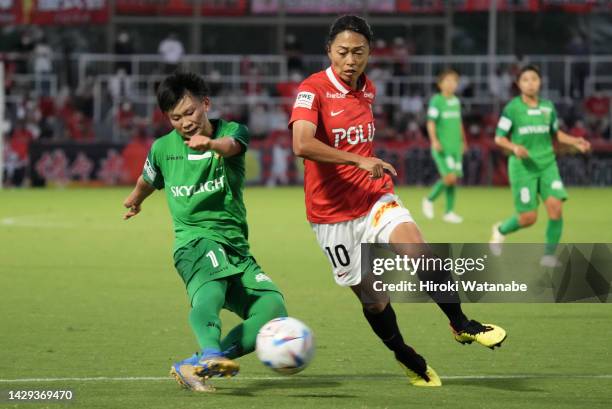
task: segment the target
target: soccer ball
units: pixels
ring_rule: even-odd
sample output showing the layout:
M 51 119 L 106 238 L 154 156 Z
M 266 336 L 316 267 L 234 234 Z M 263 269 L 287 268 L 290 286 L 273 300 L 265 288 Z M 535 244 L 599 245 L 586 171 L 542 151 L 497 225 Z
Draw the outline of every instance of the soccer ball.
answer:
M 314 356 L 314 341 L 312 331 L 303 323 L 295 318 L 287 317 L 272 319 L 259 330 L 256 341 L 256 353 L 259 359 L 263 364 L 277 372 L 285 375 L 289 375 L 297 373 L 305 369 Z

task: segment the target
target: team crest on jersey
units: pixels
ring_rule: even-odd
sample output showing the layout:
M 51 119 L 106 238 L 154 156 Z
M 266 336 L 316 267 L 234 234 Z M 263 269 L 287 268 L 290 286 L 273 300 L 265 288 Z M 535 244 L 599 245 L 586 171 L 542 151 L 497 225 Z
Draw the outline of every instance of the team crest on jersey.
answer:
M 315 94 L 311 92 L 306 92 L 305 91 L 298 93 L 298 94 L 295 101 L 294 108 L 301 108 L 312 109 L 312 105 L 314 101 L 315 97 Z
M 363 94 L 365 98 L 370 99 L 374 99 L 374 93 L 370 92 L 364 92 Z

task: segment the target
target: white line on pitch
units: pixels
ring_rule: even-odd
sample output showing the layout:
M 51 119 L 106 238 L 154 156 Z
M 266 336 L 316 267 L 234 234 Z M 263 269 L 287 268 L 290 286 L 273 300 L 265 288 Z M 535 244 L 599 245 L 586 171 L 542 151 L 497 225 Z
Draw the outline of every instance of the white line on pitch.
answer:
M 497 379 L 501 380 L 508 379 L 612 379 L 612 374 L 586 375 L 558 374 L 513 374 L 511 375 L 458 375 L 442 376 L 441 379 L 454 380 L 468 380 L 472 379 L 479 380 Z M 62 378 L 32 378 L 10 379 L 0 379 L 0 383 L 59 382 L 66 382 L 70 381 L 81 382 L 112 382 L 135 381 L 168 381 L 173 379 L 169 377 L 66 377 Z M 398 375 L 384 375 L 379 377 L 359 376 L 355 377 L 350 375 L 346 377 L 339 376 L 329 377 L 323 377 L 322 380 L 334 380 L 338 381 L 348 379 L 352 380 L 359 379 L 372 381 L 377 379 L 400 378 L 404 376 Z M 297 377 L 282 377 L 268 376 L 252 377 L 238 377 L 233 379 L 238 380 L 279 380 L 298 379 L 306 381 L 317 379 L 317 376 Z M 218 378 L 220 380 L 227 378 Z

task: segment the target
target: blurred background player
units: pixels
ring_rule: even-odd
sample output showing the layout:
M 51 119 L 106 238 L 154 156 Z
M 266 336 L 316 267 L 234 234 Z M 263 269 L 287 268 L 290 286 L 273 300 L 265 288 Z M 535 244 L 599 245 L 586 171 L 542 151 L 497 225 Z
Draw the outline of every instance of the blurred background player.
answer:
M 393 354 L 408 376 L 410 383 L 416 386 L 441 386 L 441 381 L 437 374 L 415 350 L 406 344 L 398 326 L 396 316 L 387 294 L 373 290 L 371 274 L 361 275 L 361 242 L 390 244 L 396 253 L 416 257 L 422 255 L 419 248 L 427 246 L 405 246 L 404 243 L 425 243 L 420 232 L 409 212 L 394 192 L 394 183 L 388 173 L 397 174 L 392 165 L 373 155 L 374 121 L 372 107 L 376 93 L 375 87 L 364 73 L 369 59 L 373 34 L 367 22 L 361 17 L 347 15 L 339 18 L 331 25 L 326 50 L 332 66 L 307 78 L 299 87 L 289 125 L 293 133 L 293 148 L 296 155 L 305 159 L 304 187 L 307 216 L 321 248 L 329 258 L 336 283 L 352 290 L 361 302 L 364 315 L 374 332 Z M 492 348 L 501 344 L 507 335 L 502 328 L 468 319 L 463 312 L 457 293 L 452 293 L 442 302 L 430 293 L 449 320 L 456 340 L 463 343 L 477 342 Z M 440 271 L 419 272 L 428 275 L 430 280 L 451 279 Z
M 494 225 L 490 242 L 491 250 L 494 254 L 501 254 L 501 245 L 508 234 L 532 225 L 536 222 L 539 197 L 543 200 L 549 218 L 545 240 L 546 244 L 545 253 L 541 260 L 541 265 L 545 267 L 556 267 L 558 262 L 554 254 L 561 237 L 563 227 L 562 206 L 568 196 L 560 176 L 553 146 L 553 135 L 561 143 L 573 146 L 583 154 L 590 149 L 590 143 L 584 139 L 571 136 L 559 129 L 558 118 L 554 104 L 549 100 L 540 98 L 541 76 L 538 67 L 528 65 L 521 69 L 516 80 L 520 95 L 511 100 L 504 108 L 497 126 L 495 140 L 496 144 L 512 153 L 508 161 L 508 171 L 516 214 L 500 223 Z
M 435 94 L 430 100 L 427 115 L 427 129 L 431 144 L 431 153 L 441 178 L 434 185 L 429 195 L 422 202 L 422 211 L 429 220 L 434 218 L 434 208 L 433 203 L 440 194 L 444 191 L 446 195 L 446 205 L 443 220 L 450 223 L 460 223 L 464 220 L 454 212 L 456 189 L 457 180 L 463 176 L 462 166 L 463 154 L 466 148 L 466 144 L 461 115 L 461 106 L 459 98 L 455 95 L 459 82 L 459 75 L 454 69 L 447 69 L 440 73 L 437 83 L 440 93 Z
M 234 376 L 239 371 L 239 364 L 231 359 L 253 352 L 258 331 L 268 320 L 287 315 L 283 298 L 277 287 L 263 271 L 249 251 L 246 211 L 243 201 L 245 154 L 249 141 L 248 128 L 235 122 L 227 122 L 222 119 L 208 120 L 207 113 L 210 109 L 209 88 L 202 78 L 192 73 L 176 73 L 166 78 L 159 87 L 157 94 L 159 107 L 168 117 L 174 130 L 159 139 L 152 145 L 141 177 L 123 205 L 130 210 L 123 218 L 128 219 L 140 213 L 142 202 L 157 189 L 164 189 L 173 221 L 175 234 L 174 255 L 175 267 L 185 284 L 191 304 L 189 321 L 202 351 L 189 358 L 172 365 L 171 373 L 182 386 L 195 391 L 203 392 L 215 390 L 210 384 L 204 382 L 211 376 Z M 221 323 L 219 314 L 222 307 L 245 319 L 221 341 Z

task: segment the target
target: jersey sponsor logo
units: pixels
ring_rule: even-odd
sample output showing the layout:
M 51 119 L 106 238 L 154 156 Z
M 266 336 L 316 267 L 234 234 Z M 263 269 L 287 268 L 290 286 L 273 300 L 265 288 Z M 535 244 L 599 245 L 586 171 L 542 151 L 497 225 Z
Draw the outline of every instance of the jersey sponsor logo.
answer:
M 181 155 L 169 154 L 167 155 L 166 156 L 166 160 L 170 161 L 175 160 L 181 160 L 185 158 Z
M 370 92 L 364 92 L 363 94 L 365 98 L 370 99 L 374 99 L 374 93 Z
M 344 109 L 336 112 L 332 111 L 330 113 L 332 117 L 334 117 L 342 113 L 343 111 L 344 113 Z
M 368 134 L 367 138 L 365 135 L 363 125 L 355 126 L 351 126 L 347 129 L 343 128 L 333 128 L 332 131 L 334 138 L 334 147 L 339 147 L 340 142 L 345 138 L 349 144 L 354 145 L 359 143 L 363 143 L 372 142 L 374 138 L 375 132 L 375 128 L 373 122 L 367 124 Z
M 442 113 L 442 118 L 446 119 L 455 118 L 460 118 L 460 112 L 456 111 L 447 111 Z
M 498 128 L 506 132 L 507 132 L 511 129 L 512 125 L 512 121 L 509 118 L 505 117 L 501 117 L 498 124 Z
M 315 97 L 315 94 L 311 92 L 307 92 L 303 91 L 303 92 L 298 93 L 294 104 L 294 108 L 300 108 L 312 109 L 312 105 L 314 101 Z
M 536 134 L 549 133 L 550 129 L 549 125 L 528 125 L 530 126 L 525 126 L 517 128 L 520 135 Z
M 539 109 L 528 109 L 527 112 L 528 115 L 531 116 L 538 116 L 542 114 L 542 111 Z
M 188 160 L 190 161 L 194 161 L 201 160 L 209 158 L 213 156 L 213 153 L 210 151 L 208 151 L 202 154 L 188 154 Z
M 266 281 L 270 282 L 272 281 L 270 277 L 263 273 L 260 273 L 255 276 L 255 280 L 258 282 L 261 282 Z
M 197 185 L 185 186 L 173 186 L 170 188 L 173 195 L 173 197 L 189 197 L 200 194 L 205 193 L 209 193 L 219 191 L 223 189 L 224 185 L 224 176 L 219 177 L 219 178 L 201 183 Z
M 447 101 L 447 106 L 454 106 L 459 104 L 459 102 L 458 98 L 455 97 L 455 98 L 448 100 Z
M 396 201 L 392 201 L 384 204 L 377 210 L 374 216 L 372 224 L 374 228 L 378 225 L 382 216 L 387 210 L 395 208 L 399 208 L 400 206 Z
M 155 180 L 157 173 L 151 164 L 148 158 L 147 158 L 145 162 L 144 169 L 147 176 L 151 181 Z
M 335 99 L 345 99 L 346 97 L 347 96 L 343 93 L 338 92 L 336 93 L 326 92 L 326 98 Z

